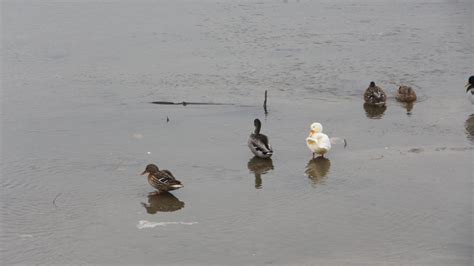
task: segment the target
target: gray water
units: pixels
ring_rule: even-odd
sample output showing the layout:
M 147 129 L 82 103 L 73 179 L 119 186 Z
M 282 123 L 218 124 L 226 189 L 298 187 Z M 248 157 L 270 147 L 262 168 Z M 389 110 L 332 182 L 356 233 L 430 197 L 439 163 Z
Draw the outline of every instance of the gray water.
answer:
M 261 264 L 266 263 L 471 265 L 473 257 L 473 193 L 472 170 L 474 131 L 473 108 L 465 96 L 464 86 L 473 69 L 472 3 L 460 1 L 285 1 L 125 1 L 95 2 L 2 1 L 2 81 L 1 260 L 3 264 L 24 263 L 198 263 Z M 312 160 L 304 141 L 312 121 L 321 122 L 327 135 L 347 140 L 347 146 L 336 144 L 325 159 Z M 149 162 L 172 171 L 185 187 L 170 194 L 154 195 L 144 176 L 139 175 Z M 245 145 L 256 117 L 263 121 L 263 130 L 276 150 L 271 162 L 255 160 Z M 390 97 L 385 111 L 364 107 L 362 94 L 372 79 L 386 90 Z M 409 109 L 392 98 L 399 84 L 411 85 L 420 99 Z M 152 105 L 151 101 L 226 103 L 230 105 Z M 268 90 L 268 113 L 265 117 L 262 106 L 264 90 Z

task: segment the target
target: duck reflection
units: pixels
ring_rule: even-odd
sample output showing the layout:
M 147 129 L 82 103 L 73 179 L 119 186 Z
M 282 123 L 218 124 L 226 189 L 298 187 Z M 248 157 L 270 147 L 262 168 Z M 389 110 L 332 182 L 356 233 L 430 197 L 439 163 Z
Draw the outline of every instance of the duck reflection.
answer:
M 142 206 L 146 209 L 148 214 L 155 214 L 158 212 L 171 212 L 176 211 L 183 208 L 185 204 L 173 195 L 167 192 L 163 192 L 159 193 L 150 193 L 148 196 L 148 204 L 141 202 Z
M 405 102 L 407 103 L 402 103 L 402 105 L 406 110 L 407 112 L 406 113 L 407 115 L 411 115 L 412 114 L 412 110 L 414 106 L 414 102 Z
M 370 104 L 364 103 L 363 107 L 366 113 L 366 115 L 368 118 L 375 119 L 379 119 L 383 117 L 384 113 L 387 108 L 385 105 L 381 106 L 372 105 Z
M 467 120 L 465 122 L 465 128 L 467 137 L 470 141 L 474 143 L 474 114 L 471 114 Z
M 327 178 L 325 178 L 329 171 L 331 164 L 329 159 L 321 157 L 316 157 L 318 158 L 311 159 L 308 163 L 306 167 L 306 171 L 305 172 L 312 181 L 314 185 L 315 184 L 321 183 Z
M 262 182 L 261 175 L 265 174 L 269 171 L 274 169 L 273 163 L 271 158 L 265 158 L 267 159 L 260 158 L 255 156 L 249 161 L 247 166 L 250 171 L 254 173 L 255 177 L 255 188 L 258 189 L 262 188 Z

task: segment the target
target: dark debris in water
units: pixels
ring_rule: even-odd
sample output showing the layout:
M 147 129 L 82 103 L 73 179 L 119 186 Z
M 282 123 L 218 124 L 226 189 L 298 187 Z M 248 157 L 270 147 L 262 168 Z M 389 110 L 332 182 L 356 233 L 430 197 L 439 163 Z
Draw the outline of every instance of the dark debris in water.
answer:
M 56 201 L 56 199 L 63 193 L 58 193 L 55 198 L 54 198 L 52 202 L 55 207 L 57 208 Z
M 379 155 L 381 156 L 371 158 L 371 160 L 379 160 L 385 157 L 383 156 L 385 155 Z
M 221 103 L 203 102 L 185 102 L 187 101 L 179 102 L 160 101 L 154 101 L 149 103 L 163 105 L 181 105 L 185 106 L 190 105 L 233 105 L 235 104 L 225 103 Z
M 422 148 L 413 148 L 407 151 L 409 152 L 416 153 L 420 153 L 424 151 Z

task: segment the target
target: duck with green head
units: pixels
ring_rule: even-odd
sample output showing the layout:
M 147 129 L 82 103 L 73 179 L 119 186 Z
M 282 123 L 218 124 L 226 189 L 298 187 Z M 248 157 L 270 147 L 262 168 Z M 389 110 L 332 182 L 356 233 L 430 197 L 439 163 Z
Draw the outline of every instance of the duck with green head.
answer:
M 272 156 L 273 152 L 272 148 L 266 135 L 260 133 L 261 127 L 261 123 L 259 119 L 255 119 L 254 122 L 255 129 L 253 133 L 249 136 L 248 142 L 248 146 L 252 153 L 256 156 L 260 158 L 269 158 Z

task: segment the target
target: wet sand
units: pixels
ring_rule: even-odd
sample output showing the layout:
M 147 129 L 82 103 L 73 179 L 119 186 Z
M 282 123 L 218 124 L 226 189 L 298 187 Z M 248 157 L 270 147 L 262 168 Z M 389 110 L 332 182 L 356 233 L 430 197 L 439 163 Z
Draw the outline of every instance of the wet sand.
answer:
M 2 154 L 1 259 L 4 264 L 23 263 L 201 263 L 256 264 L 271 263 L 471 265 L 474 246 L 472 230 L 472 161 L 473 157 L 472 106 L 465 98 L 463 86 L 472 69 L 473 53 L 470 20 L 471 3 L 404 3 L 273 1 L 258 3 L 238 2 L 164 2 L 150 3 L 3 3 Z M 312 159 L 304 141 L 312 121 L 321 121 L 328 136 L 347 139 L 347 147 L 336 143 L 326 159 Z M 172 171 L 185 187 L 170 194 L 156 195 L 140 173 L 149 162 Z M 246 145 L 255 117 L 263 120 L 262 132 L 268 135 L 275 151 L 272 162 L 255 160 Z M 372 79 L 390 95 L 386 110 L 375 110 L 363 105 L 362 93 Z M 415 87 L 420 100 L 408 108 L 394 100 L 396 85 L 402 83 Z M 230 103 L 234 105 L 154 105 L 151 101 Z M 269 90 L 268 115 L 263 115 L 263 91 Z

